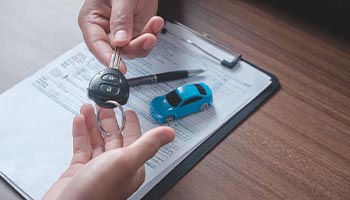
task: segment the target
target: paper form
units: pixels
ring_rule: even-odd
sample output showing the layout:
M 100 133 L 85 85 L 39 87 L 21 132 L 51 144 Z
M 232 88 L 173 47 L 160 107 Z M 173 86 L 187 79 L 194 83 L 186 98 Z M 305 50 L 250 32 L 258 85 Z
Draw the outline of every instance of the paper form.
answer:
M 82 43 L 47 65 L 44 68 L 7 91 L 0 96 L 1 111 L 0 116 L 0 170 L 10 178 L 34 199 L 40 199 L 51 185 L 56 181 L 61 173 L 68 167 L 72 154 L 72 146 L 71 127 L 73 117 L 79 113 L 80 106 L 84 103 L 94 103 L 87 98 L 86 88 L 90 80 L 96 73 L 104 68 L 88 50 L 86 46 Z M 150 55 L 145 58 L 125 61 L 128 68 L 127 78 L 131 77 L 176 70 L 197 69 L 205 69 L 206 71 L 200 75 L 181 80 L 133 87 L 130 91 L 130 98 L 124 108 L 134 110 L 138 115 L 143 133 L 152 128 L 159 126 L 151 117 L 149 111 L 149 102 L 156 96 L 162 95 L 181 85 L 189 83 L 204 82 L 213 90 L 213 106 L 206 110 L 175 121 L 169 124 L 176 132 L 176 137 L 173 142 L 165 146 L 151 159 L 146 164 L 146 178 L 144 183 L 141 187 L 130 199 L 140 199 L 190 153 L 225 122 L 263 91 L 271 82 L 270 77 L 244 62 L 240 62 L 235 69 L 227 69 L 202 52 L 176 39 L 166 35 L 160 35 L 159 42 Z M 167 28 L 173 31 L 179 31 L 171 24 L 167 24 Z M 219 51 L 207 44 L 208 51 Z M 186 33 L 182 33 L 182 37 L 187 37 Z

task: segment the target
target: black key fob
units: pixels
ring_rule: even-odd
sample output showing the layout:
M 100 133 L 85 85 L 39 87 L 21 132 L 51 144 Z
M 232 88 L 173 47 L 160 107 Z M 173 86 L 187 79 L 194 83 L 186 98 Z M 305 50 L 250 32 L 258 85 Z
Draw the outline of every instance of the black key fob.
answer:
M 88 97 L 94 101 L 98 105 L 105 108 L 113 108 L 117 106 L 111 104 L 105 102 L 111 100 L 115 101 L 124 106 L 127 102 L 129 97 L 129 86 L 127 81 L 123 74 L 117 69 L 113 68 L 108 68 L 101 71 L 94 76 L 91 80 L 88 87 Z

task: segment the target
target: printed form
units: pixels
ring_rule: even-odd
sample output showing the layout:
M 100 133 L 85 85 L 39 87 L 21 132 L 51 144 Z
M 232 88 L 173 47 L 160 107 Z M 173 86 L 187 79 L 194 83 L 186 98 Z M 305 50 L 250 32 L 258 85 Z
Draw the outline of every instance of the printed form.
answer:
M 71 129 L 73 117 L 79 113 L 80 106 L 85 103 L 93 103 L 87 96 L 86 88 L 91 78 L 98 72 L 104 68 L 89 51 L 83 42 L 50 63 L 36 73 L 0 95 L 0 103 L 1 107 L 0 120 L 2 124 L 0 128 L 0 170 L 5 174 L 34 199 L 40 199 L 51 185 L 56 181 L 61 173 L 68 167 L 72 154 L 72 146 Z M 195 149 L 220 127 L 224 123 L 233 116 L 271 84 L 270 77 L 241 60 L 234 69 L 225 68 L 217 61 L 196 48 L 169 35 L 161 34 L 157 45 L 148 57 L 132 60 L 125 60 L 128 69 L 127 78 L 177 70 L 200 69 L 207 70 L 203 73 L 183 80 L 131 87 L 130 97 L 124 108 L 134 110 L 138 115 L 143 133 L 159 125 L 151 117 L 149 110 L 149 103 L 155 97 L 169 92 L 177 87 L 185 84 L 203 82 L 211 87 L 213 94 L 213 106 L 206 110 L 175 121 L 167 124 L 176 130 L 176 137 L 173 142 L 165 146 L 151 159 L 146 164 L 146 178 L 144 184 L 129 199 L 140 199 Z M 178 30 L 170 24 L 166 27 L 171 31 L 175 31 L 184 37 L 200 43 L 199 39 Z M 210 52 L 220 51 L 207 44 L 201 44 Z M 229 59 L 233 58 L 229 55 L 223 55 Z M 120 117 L 118 110 L 116 114 Z

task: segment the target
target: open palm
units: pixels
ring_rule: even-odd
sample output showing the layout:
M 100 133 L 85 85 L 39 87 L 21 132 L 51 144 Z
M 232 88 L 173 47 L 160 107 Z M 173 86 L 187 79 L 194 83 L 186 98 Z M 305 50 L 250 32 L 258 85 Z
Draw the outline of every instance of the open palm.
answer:
M 138 119 L 135 113 L 131 111 L 126 111 L 126 123 L 123 135 L 116 134 L 103 138 L 98 130 L 94 109 L 91 105 L 87 104 L 82 106 L 80 115 L 76 116 L 73 122 L 73 156 L 71 164 L 68 168 L 46 194 L 43 199 L 125 199 L 138 189 L 143 182 L 145 176 L 144 163 L 154 155 L 156 154 L 160 147 L 174 139 L 174 134 L 173 130 L 167 127 L 161 127 L 150 130 L 142 136 Z M 101 113 L 101 124 L 107 131 L 114 132 L 119 129 L 114 113 L 111 109 L 104 109 Z

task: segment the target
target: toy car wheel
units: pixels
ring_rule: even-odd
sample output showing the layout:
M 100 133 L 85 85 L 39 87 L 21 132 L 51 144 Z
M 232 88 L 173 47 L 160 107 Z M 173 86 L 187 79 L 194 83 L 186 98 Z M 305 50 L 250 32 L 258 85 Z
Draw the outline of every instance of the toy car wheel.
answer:
M 200 110 L 201 111 L 205 110 L 209 108 L 209 104 L 207 103 L 205 103 L 201 105 Z
M 168 116 L 164 121 L 166 123 L 170 122 L 174 120 L 174 116 L 170 115 L 172 116 Z

